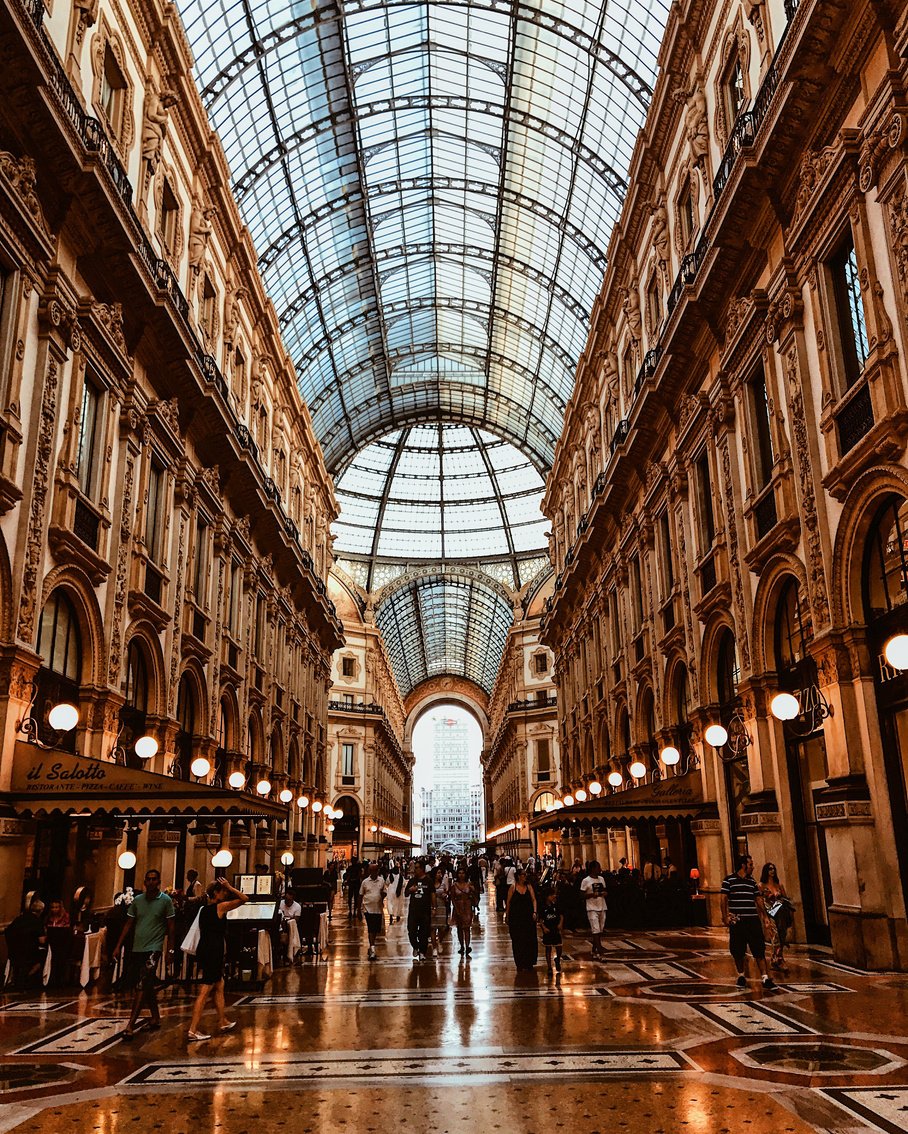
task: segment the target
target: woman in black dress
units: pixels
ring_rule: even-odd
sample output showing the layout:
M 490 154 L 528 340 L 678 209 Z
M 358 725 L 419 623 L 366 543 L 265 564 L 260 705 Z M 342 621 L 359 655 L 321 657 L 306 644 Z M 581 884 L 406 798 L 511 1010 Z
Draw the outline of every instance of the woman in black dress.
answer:
M 509 930 L 515 964 L 518 971 L 529 971 L 533 969 L 538 959 L 538 941 L 536 925 L 536 898 L 534 889 L 527 881 L 526 871 L 518 869 L 514 882 L 509 891 L 506 904 L 505 917 Z
M 224 969 L 226 946 L 227 913 L 245 903 L 248 897 L 234 888 L 223 878 L 218 878 L 208 889 L 208 901 L 199 914 L 199 941 L 196 951 L 196 963 L 200 970 L 202 986 L 194 1005 L 188 1035 L 189 1041 L 202 1041 L 212 1037 L 200 1030 L 200 1022 L 207 1000 L 213 988 L 220 1032 L 226 1032 L 235 1027 L 236 1021 L 227 1021 L 225 1015 L 224 984 Z

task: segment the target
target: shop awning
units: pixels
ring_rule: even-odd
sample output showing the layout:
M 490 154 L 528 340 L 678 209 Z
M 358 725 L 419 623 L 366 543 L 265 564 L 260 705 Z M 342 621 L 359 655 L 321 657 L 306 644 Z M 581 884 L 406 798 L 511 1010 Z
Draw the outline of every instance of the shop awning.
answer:
M 631 825 L 640 819 L 693 818 L 705 816 L 713 811 L 715 805 L 704 798 L 702 774 L 697 769 L 685 775 L 670 777 L 655 783 L 629 788 L 556 811 L 539 813 L 531 819 L 530 828 L 536 830 L 553 830 L 567 826 L 575 821 L 586 822 L 601 826 Z
M 248 793 L 180 780 L 164 775 L 53 749 L 46 750 L 25 742 L 16 743 L 9 791 L 0 796 L 20 814 L 32 816 L 83 813 L 98 813 L 159 816 L 179 815 L 250 816 L 285 820 L 288 808 Z

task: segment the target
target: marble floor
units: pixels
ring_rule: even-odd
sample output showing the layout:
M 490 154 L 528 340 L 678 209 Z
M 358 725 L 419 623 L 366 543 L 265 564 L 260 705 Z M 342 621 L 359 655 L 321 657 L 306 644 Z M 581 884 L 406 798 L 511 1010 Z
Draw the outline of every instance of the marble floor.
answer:
M 163 991 L 161 1031 L 140 1033 L 131 1045 L 120 1040 L 127 1000 L 107 993 L 0 998 L 0 1130 L 46 1134 L 161 1130 L 171 1134 L 355 1131 L 509 1132 L 590 1134 L 627 1130 L 658 1134 L 796 1134 L 867 1131 L 901 1134 L 908 1128 L 908 974 L 865 974 L 837 965 L 818 951 L 794 948 L 785 984 L 766 993 L 756 980 L 740 992 L 720 931 L 696 930 L 608 934 L 606 961 L 591 960 L 588 938 L 569 937 L 563 975 L 548 976 L 542 957 L 535 973 L 515 972 L 506 930 L 488 906 L 468 964 L 448 937 L 438 960 L 414 965 L 404 925 L 389 925 L 376 962 L 366 960 L 364 926 L 335 915 L 328 959 L 279 970 L 260 993 L 228 995 L 229 1014 L 239 1022 L 234 1031 L 196 1045 L 185 1042 L 193 995 L 179 986 Z

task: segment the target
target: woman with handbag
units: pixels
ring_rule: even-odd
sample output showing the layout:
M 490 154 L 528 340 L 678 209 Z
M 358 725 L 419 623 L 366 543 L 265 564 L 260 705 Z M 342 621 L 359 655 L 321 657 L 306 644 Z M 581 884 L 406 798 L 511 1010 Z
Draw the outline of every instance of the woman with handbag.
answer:
M 771 968 L 787 973 L 788 968 L 784 960 L 784 951 L 793 921 L 794 906 L 778 876 L 776 866 L 768 862 L 763 867 L 760 879 L 760 891 L 763 898 L 761 917 L 765 939 L 772 948 Z
M 208 904 L 201 909 L 198 916 L 198 940 L 195 953 L 197 964 L 200 968 L 202 986 L 194 1005 L 187 1038 L 192 1042 L 210 1039 L 210 1035 L 200 1030 L 201 1017 L 210 994 L 213 989 L 220 1031 L 225 1032 L 236 1026 L 236 1021 L 227 1021 L 225 1015 L 224 984 L 224 971 L 226 948 L 227 913 L 245 903 L 248 897 L 232 886 L 223 878 L 219 878 L 208 888 Z

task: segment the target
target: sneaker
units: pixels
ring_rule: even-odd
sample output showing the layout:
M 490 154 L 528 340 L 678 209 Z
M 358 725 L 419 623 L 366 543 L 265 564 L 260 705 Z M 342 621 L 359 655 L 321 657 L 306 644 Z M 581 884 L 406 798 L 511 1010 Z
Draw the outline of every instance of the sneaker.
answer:
M 762 982 L 763 988 L 767 990 L 776 990 L 779 986 L 768 976 L 764 976 Z
M 745 989 L 747 986 L 747 982 L 745 977 L 742 975 L 737 978 L 736 984 L 737 988 L 741 989 Z
M 367 955 L 368 959 L 372 960 L 376 958 L 376 951 L 373 947 L 369 947 Z
M 232 1020 L 227 1022 L 222 1026 L 220 1028 L 220 1032 L 223 1033 L 228 1032 L 234 1029 L 237 1025 L 237 1020 Z
M 419 953 L 418 955 L 417 953 L 417 958 L 418 962 L 422 963 L 426 961 L 426 959 L 427 959 L 425 954 Z
M 188 1038 L 190 1042 L 198 1042 L 208 1040 L 212 1037 L 211 1036 L 201 1032 L 194 1032 L 190 1031 L 188 1034 Z

